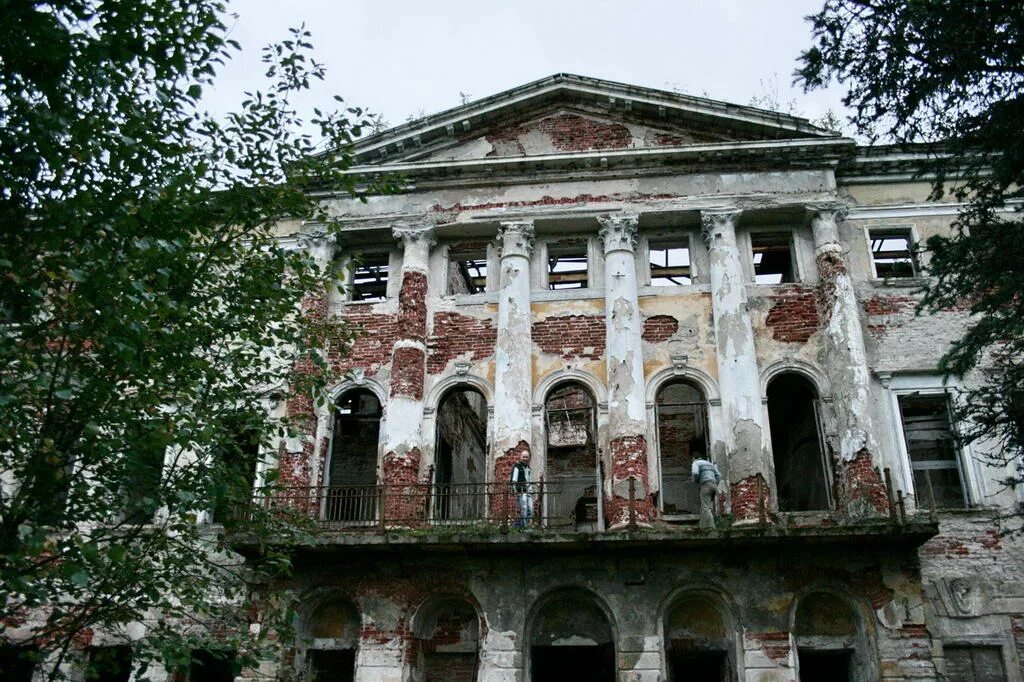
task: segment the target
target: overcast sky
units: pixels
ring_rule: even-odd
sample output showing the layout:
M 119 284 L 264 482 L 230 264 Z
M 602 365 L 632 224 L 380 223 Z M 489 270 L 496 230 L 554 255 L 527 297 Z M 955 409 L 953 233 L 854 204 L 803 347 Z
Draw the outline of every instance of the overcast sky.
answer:
M 328 79 L 300 102 L 300 106 L 330 106 L 332 94 L 342 95 L 348 103 L 379 113 L 394 126 L 412 116 L 433 113 L 460 104 L 462 92 L 475 100 L 561 71 L 746 104 L 776 88 L 784 109 L 795 99 L 795 114 L 817 119 L 829 108 L 841 112 L 839 87 L 806 95 L 790 85 L 798 54 L 810 44 L 810 25 L 802 18 L 820 8 L 821 0 L 517 0 L 509 2 L 457 0 L 232 0 L 229 6 L 238 19 L 230 19 L 231 35 L 244 49 L 221 73 L 216 90 L 206 95 L 209 106 L 219 113 L 234 107 L 244 90 L 261 87 L 260 47 L 287 36 L 287 28 L 304 23 L 313 32 L 314 54 L 327 67 Z

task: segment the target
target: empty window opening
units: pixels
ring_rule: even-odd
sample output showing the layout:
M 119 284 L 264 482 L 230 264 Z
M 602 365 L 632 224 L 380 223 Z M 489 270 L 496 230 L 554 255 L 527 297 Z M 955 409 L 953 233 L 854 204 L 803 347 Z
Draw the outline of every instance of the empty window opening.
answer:
M 945 658 L 946 678 L 949 682 L 1006 682 L 1006 677 L 1001 647 L 995 646 L 973 646 L 945 645 L 943 649 Z
M 724 682 L 735 677 L 735 664 L 729 629 L 721 609 L 710 598 L 702 596 L 688 596 L 677 601 L 667 613 L 665 621 L 665 639 L 669 682 Z
M 877 278 L 907 278 L 919 276 L 919 270 L 913 245 L 911 229 L 901 229 L 895 230 L 869 230 L 871 254 Z
M 784 373 L 773 378 L 767 388 L 768 408 L 773 457 L 780 512 L 827 510 L 831 508 L 832 490 L 831 468 L 821 437 L 818 396 L 812 385 L 800 375 Z
M 481 293 L 486 290 L 486 285 L 488 266 L 487 249 L 486 245 L 481 245 L 475 248 L 460 246 L 449 251 L 449 260 L 448 289 L 451 294 L 472 294 Z
M 836 594 L 824 592 L 816 592 L 804 596 L 798 602 L 795 616 L 793 633 L 797 648 L 799 679 L 803 682 L 866 682 L 877 679 L 878 675 L 868 651 L 864 622 L 850 602 Z
M 422 606 L 416 617 L 414 652 L 415 669 L 420 673 L 413 678 L 425 682 L 471 681 L 477 679 L 479 631 L 479 621 L 476 610 L 464 599 L 452 597 L 439 600 Z
M 335 599 L 324 603 L 315 609 L 306 621 L 303 636 L 309 647 L 306 651 L 305 666 L 308 674 L 304 678 L 316 682 L 352 682 L 354 678 L 357 647 L 360 629 L 360 621 L 358 610 L 347 600 Z
M 586 594 L 574 594 L 556 597 L 547 602 L 538 613 L 530 634 L 530 669 L 532 682 L 562 682 L 566 680 L 586 680 L 590 682 L 612 682 L 615 678 L 615 648 L 610 625 L 603 611 Z
M 765 233 L 755 232 L 750 235 L 752 249 L 755 280 L 758 284 L 777 284 L 794 282 L 795 278 L 792 252 L 791 237 L 790 233 Z
M 134 428 L 135 434 L 130 441 L 130 449 L 125 453 L 122 463 L 123 514 L 126 520 L 132 523 L 149 523 L 161 504 L 161 482 L 166 451 L 171 439 L 166 425 L 154 419 L 140 421 Z
M 85 681 L 122 682 L 128 682 L 131 676 L 132 664 L 132 652 L 130 646 L 110 646 L 108 647 L 92 647 L 88 649 L 85 676 Z
M 33 676 L 38 655 L 38 651 L 29 647 L 22 647 L 6 644 L 0 644 L 0 680 L 7 682 L 31 682 Z
M 477 521 L 484 518 L 486 492 L 484 482 L 487 463 L 487 404 L 482 394 L 472 389 L 453 390 L 444 396 L 437 411 L 437 441 L 435 451 L 434 478 L 433 519 L 453 523 Z
M 650 279 L 652 286 L 679 286 L 692 284 L 692 277 L 689 244 L 687 240 L 682 242 L 652 242 L 649 246 Z
M 323 514 L 325 520 L 362 523 L 372 522 L 376 518 L 377 495 L 376 488 L 380 425 L 382 411 L 380 402 L 370 390 L 356 389 L 347 392 L 336 401 L 330 458 L 327 475 L 327 488 Z
M 915 394 L 898 396 L 906 447 L 913 474 L 915 491 L 919 505 L 929 506 L 933 497 L 938 508 L 966 508 L 967 501 L 958 454 L 950 424 L 949 404 L 946 395 L 923 395 Z
M 359 255 L 355 260 L 352 272 L 351 301 L 378 301 L 385 300 L 387 296 L 387 286 L 389 267 L 389 253 L 369 253 Z
M 697 488 L 692 482 L 691 467 L 693 459 L 708 456 L 705 399 L 699 388 L 687 381 L 673 381 L 660 388 L 656 400 L 656 416 L 658 428 L 658 443 L 661 471 L 661 501 L 663 514 L 699 514 L 699 500 Z
M 214 454 L 213 470 L 214 480 L 214 503 L 212 511 L 212 520 L 218 524 L 238 520 L 244 513 L 246 506 L 251 502 L 260 446 L 260 434 L 252 422 L 248 423 L 244 415 L 237 415 L 226 420 L 224 427 L 226 437 Z
M 240 669 L 235 660 L 234 653 L 227 651 L 193 650 L 189 670 L 188 682 L 233 682 Z
M 599 496 L 601 488 L 598 475 L 595 402 L 590 392 L 580 383 L 570 382 L 554 387 L 545 402 L 546 447 L 545 477 L 550 486 L 550 494 L 546 496 L 548 522 L 552 525 L 571 526 L 578 530 L 594 531 L 599 529 L 600 503 Z
M 579 245 L 553 245 L 548 247 L 548 288 L 553 290 L 588 288 L 588 266 L 587 245 L 584 243 Z

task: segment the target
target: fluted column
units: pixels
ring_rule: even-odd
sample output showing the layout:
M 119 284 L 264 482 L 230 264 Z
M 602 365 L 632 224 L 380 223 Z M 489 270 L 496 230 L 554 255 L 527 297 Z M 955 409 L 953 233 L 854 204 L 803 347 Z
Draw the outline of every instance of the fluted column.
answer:
M 427 293 L 427 275 L 429 250 L 434 241 L 433 226 L 394 227 L 393 236 L 403 244 L 404 250 L 401 272 L 401 285 L 398 304 L 398 338 L 392 350 L 389 396 L 385 426 L 385 453 L 383 463 L 383 482 L 391 486 L 418 483 L 422 445 L 421 429 L 426 361 Z M 415 518 L 418 510 L 400 508 L 402 504 L 410 504 L 409 497 L 396 494 L 387 498 L 385 515 L 392 518 Z
M 753 329 L 750 320 L 745 286 L 746 280 L 736 240 L 736 227 L 741 211 L 733 208 L 702 211 L 702 225 L 709 249 L 709 264 L 719 385 L 723 403 L 723 415 L 726 421 L 726 460 L 722 468 L 729 482 L 732 513 L 737 522 L 756 521 L 759 517 L 761 506 L 769 510 L 769 485 L 771 466 L 768 431 L 765 422 L 755 350 Z
M 495 357 L 494 438 L 494 481 L 507 481 L 512 467 L 522 452 L 530 450 L 531 434 L 532 357 L 530 291 L 530 259 L 534 234 L 532 221 L 507 221 L 500 224 L 498 239 L 501 259 L 498 299 L 498 324 Z
M 630 523 L 630 479 L 633 481 L 633 513 L 637 522 L 649 522 L 655 516 L 649 493 L 648 458 L 644 370 L 642 340 L 642 321 L 638 305 L 637 280 L 634 251 L 637 235 L 638 216 L 632 215 L 616 215 L 598 218 L 601 225 L 599 233 L 604 242 L 605 271 L 606 354 L 608 382 L 608 430 L 612 489 L 605 507 L 611 529 Z
M 846 206 L 836 203 L 807 205 L 812 229 L 819 280 L 819 303 L 822 315 L 824 350 L 824 367 L 831 384 L 836 408 L 837 437 L 832 445 L 837 457 L 839 493 L 838 502 L 847 514 L 861 516 L 887 512 L 885 488 L 874 460 L 877 449 L 871 417 L 870 382 L 864 336 L 855 292 L 839 239 L 837 224 L 845 218 Z

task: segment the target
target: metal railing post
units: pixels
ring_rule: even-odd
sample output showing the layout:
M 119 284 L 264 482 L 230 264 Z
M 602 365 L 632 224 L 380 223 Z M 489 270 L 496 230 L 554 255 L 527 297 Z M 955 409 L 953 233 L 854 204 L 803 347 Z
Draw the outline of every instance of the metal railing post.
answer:
M 379 519 L 379 528 L 382 533 L 386 532 L 386 522 L 385 518 L 386 500 L 385 484 L 380 484 L 378 487 L 378 505 L 379 509 L 378 513 Z

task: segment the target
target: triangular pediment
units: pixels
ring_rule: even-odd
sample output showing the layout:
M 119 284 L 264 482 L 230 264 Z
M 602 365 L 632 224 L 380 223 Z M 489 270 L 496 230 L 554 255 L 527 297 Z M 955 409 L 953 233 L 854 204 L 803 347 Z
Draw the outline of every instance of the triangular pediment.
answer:
M 357 143 L 355 149 L 358 166 L 405 162 L 443 162 L 585 153 L 603 150 L 628 150 L 677 148 L 712 143 L 737 143 L 810 138 L 835 138 L 837 134 L 817 127 L 799 117 L 703 98 L 564 74 L 560 74 L 378 133 Z

